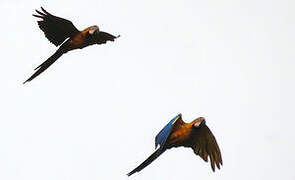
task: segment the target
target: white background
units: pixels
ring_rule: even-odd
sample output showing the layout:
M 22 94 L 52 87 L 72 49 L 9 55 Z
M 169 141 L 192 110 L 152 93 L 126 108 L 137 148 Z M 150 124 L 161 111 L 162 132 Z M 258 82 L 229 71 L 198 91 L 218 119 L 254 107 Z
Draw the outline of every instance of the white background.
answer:
M 274 180 L 290 180 L 295 179 L 294 111 L 295 25 L 294 1 L 283 0 L 279 1 L 269 0 L 259 1 L 213 0 L 203 1 L 187 0 L 179 1 L 169 0 L 125 1 L 103 0 L 63 1 L 13 1 L 1 0 L 1 42 L 0 79 L 1 83 L 0 154 L 0 180 L 122 180 L 126 179 L 147 180 L 205 179 Z M 178 113 L 182 113 L 184 121 L 189 122 L 200 116 L 205 117 L 221 148 L 224 164 L 220 170 L 214 173 L 210 170 L 210 165 L 196 156 L 191 149 L 181 148 L 169 150 L 144 170 L 128 178 L 126 174 L 138 165 L 154 151 L 154 137 L 166 123 Z M 31 16 L 41 5 L 51 13 L 69 19 L 81 30 L 96 23 L 102 30 L 122 37 L 113 42 L 70 52 L 61 57 L 58 61 L 36 79 L 24 85 L 21 83 L 34 73 L 33 69 L 54 53 L 57 48 L 47 40 L 37 25 L 36 18 Z

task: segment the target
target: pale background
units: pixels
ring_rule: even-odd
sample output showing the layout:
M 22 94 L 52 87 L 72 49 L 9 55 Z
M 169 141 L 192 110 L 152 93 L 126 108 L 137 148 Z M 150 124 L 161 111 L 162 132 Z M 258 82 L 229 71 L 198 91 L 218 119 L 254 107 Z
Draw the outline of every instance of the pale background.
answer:
M 193 0 L 173 1 L 148 0 L 144 1 L 85 0 L 81 1 L 11 1 L 1 0 L 1 57 L 0 64 L 1 98 L 0 139 L 0 180 L 7 180 L 164 180 L 188 179 L 259 180 L 295 180 L 294 112 L 295 90 L 294 80 L 295 56 L 295 1 L 274 1 L 269 0 L 259 1 L 216 0 L 200 1 Z M 220 170 L 214 173 L 210 170 L 210 165 L 194 155 L 191 149 L 180 148 L 169 150 L 144 170 L 129 178 L 125 175 L 140 163 L 154 151 L 154 138 L 164 125 L 178 113 L 182 113 L 184 121 L 188 122 L 199 116 L 205 116 L 208 125 L 216 136 L 222 152 L 224 164 Z M 24 85 L 21 83 L 33 73 L 33 69 L 53 54 L 57 48 L 46 39 L 31 14 L 42 6 L 51 13 L 69 19 L 81 30 L 91 25 L 98 24 L 102 30 L 122 37 L 113 42 L 70 52 L 63 56 L 50 68 L 34 80 Z

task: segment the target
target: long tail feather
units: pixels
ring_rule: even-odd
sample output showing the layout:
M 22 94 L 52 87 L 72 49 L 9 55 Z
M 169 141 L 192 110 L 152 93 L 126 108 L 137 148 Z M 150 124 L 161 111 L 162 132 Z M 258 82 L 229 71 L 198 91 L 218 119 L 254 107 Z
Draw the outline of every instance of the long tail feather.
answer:
M 60 57 L 62 56 L 63 52 L 63 51 L 59 49 L 60 50 L 58 50 L 50 57 L 44 62 L 36 68 L 34 69 L 37 70 L 31 77 L 26 80 L 23 84 L 32 80 L 42 73 L 43 72 L 50 66 Z
M 161 155 L 165 150 L 166 149 L 160 148 L 156 151 L 146 159 L 146 160 L 133 170 L 126 175 L 129 176 L 130 176 L 135 173 L 140 171 L 146 167 Z

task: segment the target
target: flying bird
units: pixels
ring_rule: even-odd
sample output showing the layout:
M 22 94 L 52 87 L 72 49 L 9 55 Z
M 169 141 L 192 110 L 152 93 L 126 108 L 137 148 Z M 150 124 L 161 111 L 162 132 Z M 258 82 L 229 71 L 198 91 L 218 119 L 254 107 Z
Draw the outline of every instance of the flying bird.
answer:
M 208 156 L 210 159 L 211 167 L 214 172 L 216 165 L 219 170 L 223 162 L 222 161 L 221 153 L 218 145 L 214 136 L 208 127 L 207 127 L 205 119 L 202 116 L 189 123 L 185 123 L 182 119 L 182 115 L 180 114 L 172 119 L 158 134 L 155 139 L 155 147 L 157 150 L 151 155 L 142 163 L 140 165 L 126 175 L 130 176 L 135 173 L 140 171 L 150 164 L 164 152 L 168 149 L 174 147 L 178 147 L 183 146 L 192 148 L 195 154 L 200 156 L 204 161 L 208 162 Z M 160 147 L 157 149 L 158 145 Z
M 109 41 L 113 41 L 121 35 L 115 36 L 105 32 L 99 30 L 99 28 L 96 24 L 87 28 L 82 31 L 80 31 L 75 27 L 71 21 L 53 15 L 49 13 L 43 8 L 41 7 L 42 12 L 37 10 L 36 9 L 37 14 L 33 14 L 33 16 L 42 19 L 38 21 L 39 28 L 44 32 L 47 39 L 56 46 L 60 46 L 59 47 L 56 52 L 44 62 L 35 69 L 36 71 L 31 77 L 27 79 L 24 83 L 31 81 L 43 72 L 65 53 L 72 50 L 77 49 L 81 49 L 90 45 L 99 44 L 103 44 Z

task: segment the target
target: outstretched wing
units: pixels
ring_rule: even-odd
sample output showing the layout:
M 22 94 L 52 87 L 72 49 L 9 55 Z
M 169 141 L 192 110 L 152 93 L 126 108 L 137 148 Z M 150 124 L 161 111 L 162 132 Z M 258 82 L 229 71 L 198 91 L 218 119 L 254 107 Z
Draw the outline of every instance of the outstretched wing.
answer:
M 59 46 L 66 39 L 70 37 L 72 37 L 80 31 L 75 27 L 71 21 L 55 16 L 49 13 L 43 8 L 41 7 L 42 12 L 41 12 L 37 10 L 36 9 L 37 15 L 33 14 L 33 16 L 43 19 L 39 21 L 38 22 L 39 28 L 43 31 L 47 39 L 56 46 Z
M 192 139 L 192 145 L 191 145 L 193 149 L 195 154 L 200 156 L 203 160 L 207 162 L 208 160 L 208 156 L 210 157 L 211 167 L 214 172 L 215 170 L 215 164 L 219 170 L 220 168 L 220 163 L 222 166 L 222 159 L 220 150 L 218 145 L 214 136 L 206 124 L 205 124 L 200 127 L 193 130 Z
M 163 147 L 166 142 L 166 141 L 171 133 L 173 129 L 173 127 L 177 126 L 178 125 L 183 123 L 182 119 L 181 118 L 181 114 L 179 114 L 170 121 L 158 134 L 155 139 L 155 147 L 156 149 L 159 144 L 161 148 L 162 147 Z
M 94 35 L 91 35 L 89 44 L 91 45 L 96 44 L 104 44 L 108 41 L 113 41 L 117 38 L 121 36 L 119 35 L 120 36 L 115 36 L 111 34 L 101 31 L 97 31 L 99 32 L 92 34 Z

